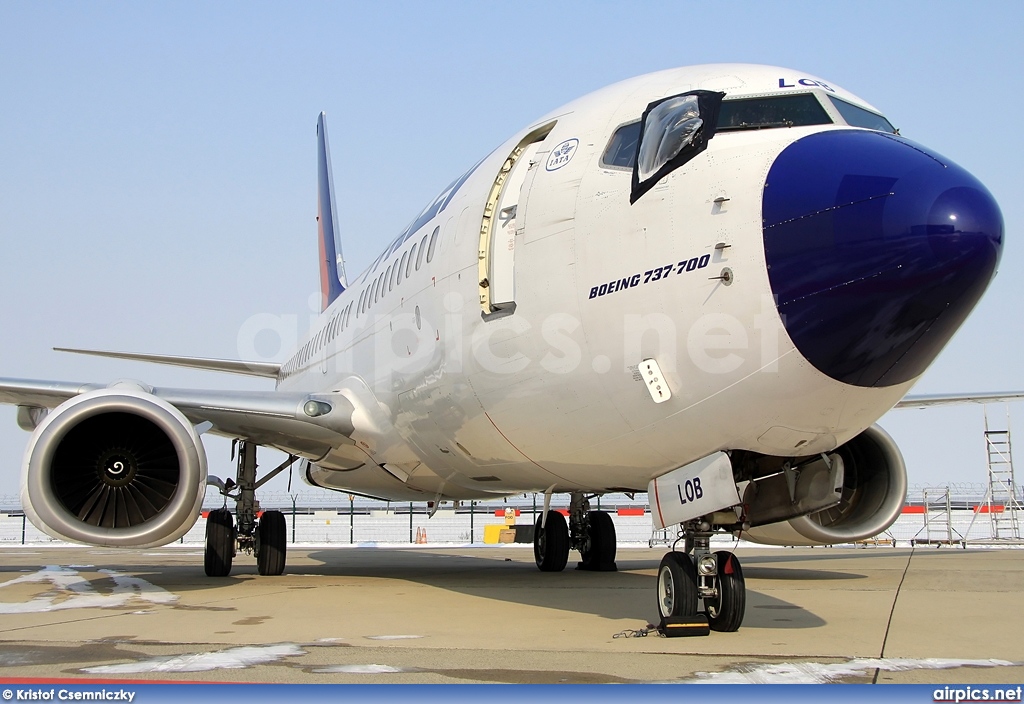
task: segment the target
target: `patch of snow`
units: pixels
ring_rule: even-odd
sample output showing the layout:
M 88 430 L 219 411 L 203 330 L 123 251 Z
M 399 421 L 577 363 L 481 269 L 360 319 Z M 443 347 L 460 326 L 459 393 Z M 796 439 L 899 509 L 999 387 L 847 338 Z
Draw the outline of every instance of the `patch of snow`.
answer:
M 425 636 L 417 635 L 376 635 L 374 636 L 365 636 L 366 639 L 375 640 L 396 640 L 417 639 L 422 638 Z
M 0 614 L 37 613 L 80 608 L 105 608 L 120 607 L 136 599 L 151 603 L 168 604 L 176 602 L 179 597 L 145 580 L 112 570 L 99 570 L 116 584 L 108 593 L 97 592 L 90 581 L 82 577 L 77 570 L 54 565 L 50 565 L 40 570 L 0 583 L 0 588 L 18 584 L 40 584 L 49 583 L 53 587 L 50 591 L 24 602 L 0 602 Z
M 685 681 L 689 683 L 714 684 L 819 684 L 834 682 L 846 677 L 866 676 L 876 669 L 889 672 L 920 670 L 952 669 L 963 667 L 990 667 L 1011 666 L 1017 663 L 994 659 L 980 660 L 965 660 L 932 658 L 924 659 L 887 659 L 860 658 L 841 663 L 779 663 L 743 665 L 735 669 L 716 673 L 698 672 L 695 678 Z
M 276 644 L 264 646 L 243 646 L 220 651 L 172 656 L 163 656 L 135 662 L 82 668 L 83 672 L 94 674 L 127 674 L 161 672 L 194 672 L 224 669 L 242 669 L 255 665 L 270 663 L 289 657 L 304 655 L 304 651 L 294 644 Z
M 365 665 L 340 665 L 314 669 L 313 672 L 318 673 L 336 673 L 359 674 L 383 674 L 413 672 L 417 670 L 374 664 L 367 664 Z

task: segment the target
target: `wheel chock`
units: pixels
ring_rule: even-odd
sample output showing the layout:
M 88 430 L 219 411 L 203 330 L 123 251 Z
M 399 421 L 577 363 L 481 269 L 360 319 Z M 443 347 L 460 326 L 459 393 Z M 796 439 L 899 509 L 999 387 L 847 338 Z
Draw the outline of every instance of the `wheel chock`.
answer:
M 711 632 L 706 614 L 697 614 L 692 616 L 674 617 L 663 617 L 657 629 L 663 636 L 670 637 L 707 636 Z

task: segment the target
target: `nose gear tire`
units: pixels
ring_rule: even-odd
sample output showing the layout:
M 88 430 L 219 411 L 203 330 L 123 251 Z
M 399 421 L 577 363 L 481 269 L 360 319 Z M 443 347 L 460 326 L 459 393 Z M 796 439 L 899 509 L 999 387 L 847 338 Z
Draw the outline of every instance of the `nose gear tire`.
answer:
M 717 575 L 714 582 L 718 592 L 718 597 L 703 600 L 711 630 L 723 632 L 733 632 L 739 629 L 745 613 L 745 582 L 738 558 L 732 553 L 725 551 L 718 551 L 714 553 L 717 560 Z
M 677 552 L 669 552 L 663 557 L 658 571 L 657 594 L 657 603 L 659 615 L 664 618 L 696 616 L 698 596 L 696 570 L 693 560 L 688 554 Z

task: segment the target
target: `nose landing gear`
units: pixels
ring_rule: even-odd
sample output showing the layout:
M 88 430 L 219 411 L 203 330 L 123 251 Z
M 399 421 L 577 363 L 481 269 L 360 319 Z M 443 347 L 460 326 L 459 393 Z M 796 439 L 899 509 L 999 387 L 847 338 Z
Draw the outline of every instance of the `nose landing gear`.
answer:
M 733 632 L 739 629 L 745 613 L 745 583 L 739 560 L 733 553 L 726 551 L 710 552 L 710 533 L 697 532 L 691 527 L 684 526 L 686 551 L 682 552 L 670 552 L 664 556 L 659 567 L 656 596 L 659 615 L 663 618 L 689 617 L 698 613 L 698 600 L 702 601 L 710 629 L 723 632 Z

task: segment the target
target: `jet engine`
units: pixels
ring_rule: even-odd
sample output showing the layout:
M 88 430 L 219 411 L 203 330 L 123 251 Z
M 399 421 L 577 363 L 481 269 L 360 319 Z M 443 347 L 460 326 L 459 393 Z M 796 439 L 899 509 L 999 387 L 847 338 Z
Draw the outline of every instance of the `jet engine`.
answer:
M 39 420 L 26 451 L 22 480 L 22 503 L 26 514 L 35 526 L 52 537 L 98 546 L 119 547 L 151 547 L 166 544 L 184 535 L 197 521 L 205 493 L 207 473 L 206 453 L 195 427 L 180 411 L 152 394 L 150 389 L 133 382 L 121 382 L 106 389 L 90 391 L 69 399 Z
M 846 543 L 872 537 L 887 529 L 899 516 L 905 501 L 907 486 L 907 475 L 902 455 L 893 439 L 878 426 L 874 425 L 832 452 L 842 457 L 843 477 L 838 502 L 829 508 L 779 522 L 753 527 L 743 533 L 743 538 L 763 544 L 807 546 Z

